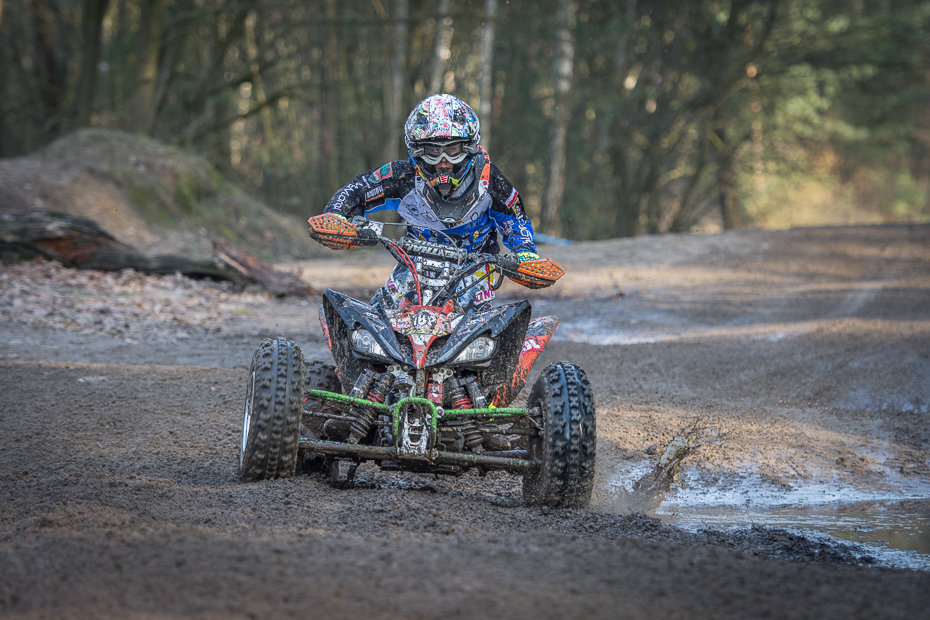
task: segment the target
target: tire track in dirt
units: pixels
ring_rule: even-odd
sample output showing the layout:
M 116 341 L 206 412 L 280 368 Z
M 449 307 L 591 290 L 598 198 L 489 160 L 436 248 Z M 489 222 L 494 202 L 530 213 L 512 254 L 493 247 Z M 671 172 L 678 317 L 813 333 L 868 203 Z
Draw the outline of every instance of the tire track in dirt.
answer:
M 272 615 L 522 617 L 815 617 L 919 617 L 930 603 L 928 573 L 868 568 L 860 554 L 772 529 L 688 533 L 610 504 L 618 467 L 658 458 L 644 453 L 653 443 L 662 446 L 697 416 L 714 417 L 728 441 L 703 447 L 686 461 L 685 476 L 700 474 L 709 485 L 755 470 L 772 488 L 802 488 L 824 472 L 851 485 L 877 486 L 926 479 L 925 473 L 895 474 L 928 457 L 930 427 L 926 423 L 930 369 L 930 227 L 879 227 L 639 239 L 576 246 L 560 260 L 575 277 L 545 297 L 532 297 L 538 311 L 569 316 L 602 306 L 615 324 L 658 308 L 681 324 L 716 330 L 693 338 L 618 346 L 552 341 L 537 365 L 568 359 L 584 366 L 594 386 L 598 409 L 598 489 L 593 510 L 540 511 L 520 506 L 519 480 L 506 474 L 443 479 L 360 470 L 361 485 L 339 491 L 313 476 L 243 485 L 235 475 L 247 361 L 262 338 L 284 331 L 315 358 L 325 354 L 312 307 L 270 302 L 212 332 L 185 326 L 186 336 L 127 343 L 124 339 L 9 323 L 0 323 L 0 353 L 23 361 L 0 361 L 0 615 L 15 617 L 267 617 Z M 626 260 L 632 293 L 608 299 L 583 297 L 585 266 Z M 773 341 L 765 325 L 811 328 Z M 706 277 L 693 285 L 676 265 L 699 265 Z M 652 263 L 666 266 L 652 271 L 638 280 L 637 269 Z

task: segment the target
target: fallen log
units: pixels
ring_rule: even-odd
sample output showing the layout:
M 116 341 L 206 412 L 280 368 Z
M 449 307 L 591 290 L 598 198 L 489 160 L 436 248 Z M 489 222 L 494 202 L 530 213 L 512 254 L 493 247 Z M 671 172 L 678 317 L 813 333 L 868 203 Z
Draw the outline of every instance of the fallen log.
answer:
M 207 277 L 234 282 L 241 285 L 258 284 L 274 295 L 310 295 L 314 290 L 292 274 L 276 271 L 270 266 L 225 244 L 222 253 L 212 258 L 194 258 L 175 254 L 147 255 L 117 240 L 103 229 L 93 220 L 45 210 L 0 213 L 0 256 L 5 260 L 27 259 L 40 255 L 59 262 L 68 267 L 90 270 L 115 271 L 129 268 L 152 274 L 171 274 L 176 273 L 197 278 Z
M 315 293 L 314 289 L 294 274 L 278 270 L 254 257 L 238 250 L 221 240 L 215 240 L 213 244 L 215 255 L 225 263 L 235 269 L 245 277 L 259 284 L 270 293 L 276 296 L 307 296 Z

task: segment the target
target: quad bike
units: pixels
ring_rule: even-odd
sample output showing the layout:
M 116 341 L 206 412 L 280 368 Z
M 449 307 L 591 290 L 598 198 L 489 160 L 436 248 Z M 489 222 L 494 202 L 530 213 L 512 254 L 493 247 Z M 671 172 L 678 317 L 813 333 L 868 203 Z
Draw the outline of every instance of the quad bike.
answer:
M 548 286 L 563 273 L 549 258 L 537 261 L 529 268 L 511 256 L 471 254 L 462 249 L 406 237 L 396 241 L 381 235 L 383 225 L 360 217 L 349 221 L 325 215 L 311 218 L 311 237 L 330 246 L 382 245 L 409 271 L 412 291 L 395 304 L 386 296 L 369 305 L 327 288 L 319 317 L 336 365 L 316 361 L 306 364 L 297 344 L 282 337 L 265 340 L 253 357 L 249 374 L 240 452 L 240 476 L 246 481 L 292 476 L 298 468 L 322 468 L 335 480 L 341 480 L 340 466 L 346 467 L 345 480 L 352 480 L 361 461 L 374 461 L 381 469 L 458 475 L 470 470 L 503 470 L 523 476 L 523 500 L 530 505 L 581 507 L 590 502 L 595 462 L 595 410 L 592 390 L 582 367 L 565 361 L 546 366 L 531 390 L 525 409 L 508 407 L 524 386 L 528 372 L 558 325 L 558 317 L 548 316 L 532 319 L 528 300 L 496 306 L 469 293 L 480 284 L 496 291 L 505 276 L 528 287 Z

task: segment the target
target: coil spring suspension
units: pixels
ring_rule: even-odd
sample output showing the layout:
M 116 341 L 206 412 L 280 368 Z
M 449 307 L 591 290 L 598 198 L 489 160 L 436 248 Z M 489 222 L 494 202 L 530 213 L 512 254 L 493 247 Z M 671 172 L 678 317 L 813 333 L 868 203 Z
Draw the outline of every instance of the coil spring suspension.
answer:
M 465 446 L 470 450 L 476 453 L 479 453 L 483 451 L 483 435 L 477 422 L 468 422 L 463 428 Z
M 365 398 L 373 402 L 383 403 L 390 389 L 392 376 L 388 373 L 378 374 L 370 370 L 365 370 L 357 381 L 350 395 L 356 398 Z M 355 419 L 350 426 L 349 443 L 356 444 L 367 435 L 376 417 L 374 408 L 362 406 L 352 412 Z
M 474 376 L 459 380 L 455 378 L 449 379 L 449 399 L 452 407 L 457 409 L 472 408 L 476 406 L 475 399 L 477 395 L 484 403 L 484 398 Z M 476 453 L 482 452 L 483 435 L 477 422 L 468 420 L 456 425 L 457 430 L 463 434 L 465 447 Z
M 472 404 L 471 400 L 468 395 L 465 385 L 465 381 L 454 378 L 448 379 L 449 390 L 448 397 L 451 407 L 456 409 L 471 408 Z

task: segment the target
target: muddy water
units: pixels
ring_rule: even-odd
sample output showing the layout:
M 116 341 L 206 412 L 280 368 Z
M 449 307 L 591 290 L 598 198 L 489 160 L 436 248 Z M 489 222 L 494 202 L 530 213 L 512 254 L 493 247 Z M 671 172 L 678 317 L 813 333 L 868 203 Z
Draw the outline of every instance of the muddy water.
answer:
M 607 512 L 645 512 L 666 522 L 689 530 L 716 529 L 730 530 L 758 526 L 781 528 L 813 538 L 825 538 L 845 544 L 853 543 L 863 554 L 874 556 L 877 564 L 902 568 L 930 570 L 930 488 L 919 482 L 885 493 L 830 484 L 816 483 L 787 489 L 770 484 L 757 477 L 749 476 L 736 480 L 705 480 L 693 471 L 685 471 L 671 490 L 637 491 L 638 482 L 648 478 L 653 466 L 649 461 L 623 467 L 608 485 L 604 498 L 596 507 Z
M 812 535 L 826 535 L 841 542 L 857 543 L 880 563 L 900 567 L 930 570 L 930 503 L 912 507 L 898 502 L 869 502 L 864 504 L 803 506 L 785 506 L 762 508 L 742 508 L 730 506 L 702 507 L 698 508 L 660 507 L 655 514 L 664 521 L 690 529 L 716 528 L 723 529 L 757 526 L 776 527 Z
M 618 359 L 628 360 L 618 393 L 617 410 L 613 436 L 627 436 L 619 462 L 610 463 L 595 509 L 616 513 L 643 512 L 691 530 L 772 527 L 857 545 L 880 564 L 930 570 L 930 481 L 925 441 L 902 430 L 911 423 L 921 437 L 930 408 L 927 392 L 930 371 L 925 353 L 911 351 L 911 338 L 879 337 L 886 326 L 861 322 L 873 318 L 871 307 L 884 304 L 886 281 L 817 282 L 819 299 L 802 276 L 792 286 L 766 279 L 769 295 L 749 280 L 727 289 L 726 279 L 704 291 L 665 281 L 666 288 L 647 282 L 618 301 L 556 309 L 563 319 L 553 340 L 616 349 Z M 625 461 L 651 444 L 663 447 L 684 422 L 682 411 L 701 416 L 712 410 L 727 424 L 725 445 L 684 460 L 680 481 L 669 490 L 643 494 L 635 489 L 657 460 Z M 922 311 L 898 319 L 917 319 L 922 334 L 927 329 L 926 314 Z M 744 350 L 727 352 L 719 344 L 735 342 Z M 838 334 L 850 345 L 830 348 Z M 697 350 L 706 351 L 706 360 L 688 356 Z M 740 363 L 727 365 L 727 353 L 739 357 Z M 624 387 L 638 382 L 654 391 Z M 652 369 L 662 382 L 647 383 Z M 891 355 L 879 361 L 885 346 Z

